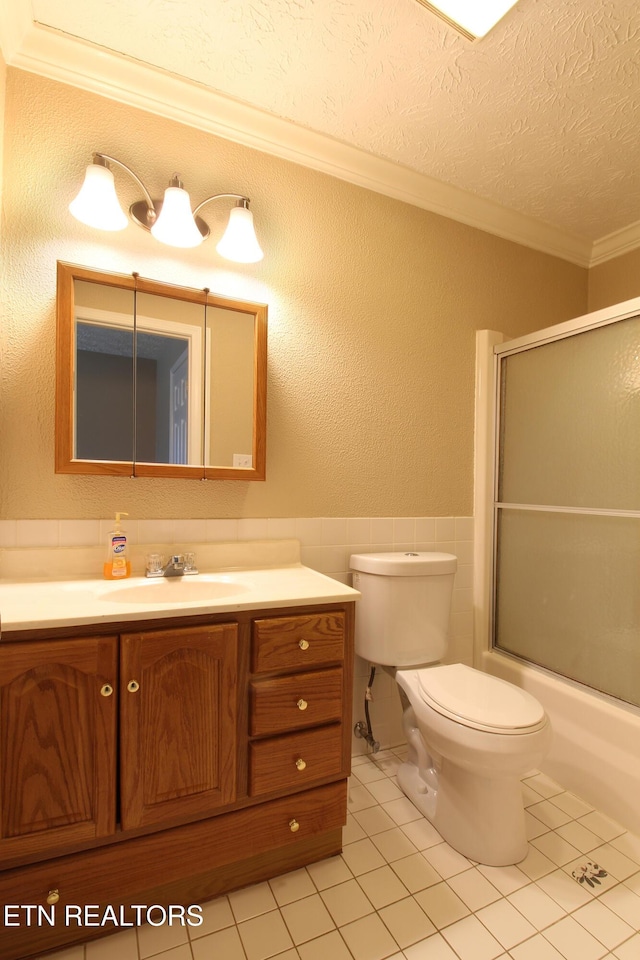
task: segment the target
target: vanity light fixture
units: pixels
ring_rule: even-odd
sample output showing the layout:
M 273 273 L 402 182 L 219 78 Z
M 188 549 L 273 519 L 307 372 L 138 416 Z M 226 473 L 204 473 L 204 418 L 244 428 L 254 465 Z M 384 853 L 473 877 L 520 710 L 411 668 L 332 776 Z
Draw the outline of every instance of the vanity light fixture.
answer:
M 134 202 L 129 209 L 129 216 L 137 224 L 150 232 L 158 241 L 172 246 L 186 248 L 197 246 L 210 235 L 209 226 L 197 214 L 210 201 L 226 198 L 235 200 L 236 204 L 231 210 L 226 231 L 216 247 L 220 255 L 235 262 L 252 263 L 261 260 L 264 255 L 256 237 L 248 197 L 231 193 L 218 194 L 205 199 L 192 210 L 189 196 L 177 174 L 171 180 L 162 201 L 154 200 L 141 180 L 127 165 L 113 157 L 100 153 L 93 153 L 93 161 L 87 168 L 84 182 L 78 194 L 68 207 L 75 219 L 98 229 L 117 231 L 125 228 L 128 221 L 117 197 L 113 175 L 109 164 L 115 164 L 133 178 L 143 193 L 145 199 Z
M 495 25 L 519 0 L 434 0 L 430 2 L 426 0 L 417 0 L 425 7 L 443 19 L 461 33 L 468 39 L 473 40 L 484 37 Z

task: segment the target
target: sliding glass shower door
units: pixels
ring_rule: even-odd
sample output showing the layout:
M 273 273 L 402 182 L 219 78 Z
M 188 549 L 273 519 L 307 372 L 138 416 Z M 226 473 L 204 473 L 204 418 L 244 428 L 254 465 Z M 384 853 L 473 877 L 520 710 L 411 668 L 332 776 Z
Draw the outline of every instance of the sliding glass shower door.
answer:
M 632 704 L 640 705 L 640 314 L 606 321 L 569 331 L 564 324 L 559 335 L 544 331 L 542 339 L 498 347 L 499 401 L 494 618 L 494 646 Z

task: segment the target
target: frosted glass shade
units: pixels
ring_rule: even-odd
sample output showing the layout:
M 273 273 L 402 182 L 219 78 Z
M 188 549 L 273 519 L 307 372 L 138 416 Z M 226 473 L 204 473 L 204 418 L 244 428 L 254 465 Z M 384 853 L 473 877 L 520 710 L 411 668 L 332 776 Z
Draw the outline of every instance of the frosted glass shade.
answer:
M 499 20 L 514 6 L 517 0 L 484 0 L 480 2 L 476 0 L 420 0 L 423 5 L 442 15 L 448 20 L 459 26 L 466 33 L 475 38 L 480 38 L 486 35 Z
M 251 263 L 261 260 L 264 255 L 256 236 L 253 223 L 253 213 L 245 206 L 236 206 L 230 210 L 229 220 L 226 231 L 216 247 L 217 252 L 225 258 L 236 262 Z
M 87 168 L 83 184 L 78 194 L 69 206 L 69 210 L 76 219 L 87 225 L 101 230 L 114 231 L 122 230 L 127 226 L 128 220 L 119 203 L 115 190 L 113 174 L 105 165 L 91 164 Z
M 171 186 L 166 189 L 160 213 L 155 223 L 151 228 L 152 235 L 159 241 L 174 247 L 188 248 L 198 246 L 204 239 L 195 222 L 191 209 L 189 194 L 183 188 Z

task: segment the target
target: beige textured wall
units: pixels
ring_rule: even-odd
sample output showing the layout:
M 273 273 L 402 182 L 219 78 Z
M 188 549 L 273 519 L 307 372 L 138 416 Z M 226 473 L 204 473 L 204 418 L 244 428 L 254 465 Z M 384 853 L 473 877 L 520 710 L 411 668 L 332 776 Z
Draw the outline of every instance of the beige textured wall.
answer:
M 66 86 L 10 68 L 7 84 L 3 264 L 6 320 L 1 334 L 4 357 L 1 403 L 0 518 L 95 518 L 126 509 L 133 517 L 464 516 L 472 511 L 475 329 L 489 327 L 513 337 L 586 312 L 586 270 L 319 173 Z M 57 259 L 194 286 L 269 303 L 268 462 L 266 483 L 55 476 L 53 469 L 54 430 L 55 264 Z M 163 248 L 133 224 L 117 236 L 94 232 L 73 220 L 67 211 L 93 150 L 110 153 L 132 166 L 156 195 L 177 169 L 196 203 L 214 192 L 231 191 L 249 194 L 265 258 L 261 265 L 229 265 L 216 255 L 212 239 L 194 252 Z M 134 185 L 115 173 L 127 204 L 137 198 Z M 214 204 L 205 214 L 213 229 L 221 229 Z
M 3 170 L 4 142 L 5 112 L 7 69 L 6 64 L 0 49 L 0 208 L 1 210 L 2 198 Z M 0 216 L 0 245 L 2 238 L 2 219 Z M 2 305 L 0 302 L 0 321 L 2 318 Z
M 588 310 L 592 311 L 612 305 L 636 297 L 640 296 L 640 249 L 636 249 L 628 253 L 591 268 L 589 276 Z

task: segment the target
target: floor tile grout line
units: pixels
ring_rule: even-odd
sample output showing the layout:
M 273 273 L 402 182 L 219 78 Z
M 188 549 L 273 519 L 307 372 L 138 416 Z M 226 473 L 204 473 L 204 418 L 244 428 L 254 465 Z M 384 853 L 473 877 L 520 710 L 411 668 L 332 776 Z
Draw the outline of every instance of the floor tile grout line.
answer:
M 584 906 L 588 906 L 589 902 L 582 904 L 571 909 L 568 909 L 562 906 L 558 901 L 551 897 L 558 906 L 564 913 L 564 917 L 557 919 L 544 927 L 536 929 L 536 934 L 533 934 L 532 937 L 528 937 L 519 943 L 518 946 L 522 943 L 526 943 L 527 941 L 531 939 L 538 934 L 544 936 L 544 930 L 547 930 L 551 927 L 560 922 L 567 917 L 571 916 Z M 546 893 L 539 885 L 537 881 L 550 874 L 544 874 L 534 880 L 529 876 L 529 882 L 520 889 L 536 885 L 543 893 Z M 557 828 L 550 827 L 544 823 L 542 824 L 548 828 L 542 835 L 552 834 L 556 836 L 560 836 L 557 833 Z M 612 886 L 607 888 L 607 890 L 613 890 L 620 886 L 624 884 L 624 881 L 617 878 L 615 878 L 616 882 Z M 549 797 L 545 797 L 542 799 L 548 800 L 552 800 L 552 797 L 559 797 L 562 793 L 569 792 L 561 789 L 556 793 Z M 604 949 L 608 949 L 605 943 L 595 934 L 591 934 L 594 938 Z M 555 870 L 548 872 L 553 873 L 558 870 L 562 870 L 563 865 L 555 863 L 554 861 L 550 861 L 554 863 Z M 514 904 L 511 904 L 526 921 L 531 922 Z M 499 895 L 500 893 L 500 899 L 503 899 L 510 903 L 507 899 L 508 895 L 504 895 L 496 888 L 494 888 Z M 567 823 L 579 821 L 579 817 L 575 817 L 571 816 L 569 821 Z M 611 840 L 606 841 L 602 838 L 602 844 L 599 845 L 611 844 Z M 471 910 L 469 915 L 476 916 L 480 907 L 478 910 L 472 911 Z M 493 932 L 484 923 L 483 925 L 493 937 Z M 613 837 L 610 839 L 616 839 L 620 836 L 629 831 L 624 831 L 616 836 L 618 837 Z M 585 930 L 589 933 L 591 933 L 584 925 L 580 924 L 584 930 Z M 619 919 L 624 920 L 619 915 L 612 911 L 616 917 L 619 917 Z M 529 840 L 528 840 L 529 846 L 536 846 Z M 595 895 L 590 902 L 592 902 L 598 899 Z M 443 878 L 444 882 L 449 886 L 448 880 Z M 437 929 L 445 929 L 447 925 L 443 925 L 443 927 Z M 535 792 L 537 792 L 534 787 L 529 787 Z M 476 918 L 482 923 L 482 919 L 479 917 Z M 614 948 L 616 949 L 622 944 L 619 944 Z M 560 824 L 557 826 L 562 826 L 567 824 Z M 465 907 L 466 905 L 469 910 L 468 904 L 465 903 Z M 635 934 L 632 934 L 632 937 L 626 939 L 631 939 Z M 585 816 L 587 814 L 581 814 L 581 816 Z M 623 944 L 628 941 L 622 941 Z M 606 892 L 603 889 L 602 893 Z M 558 807 L 559 810 L 563 808 Z M 575 921 L 579 923 L 581 921 Z M 634 863 L 636 862 L 632 860 Z M 640 864 L 639 867 L 640 872 Z M 357 772 L 356 777 L 357 779 Z M 581 851 L 578 852 L 582 853 Z M 548 894 L 545 895 L 549 896 Z
M 503 948 L 500 956 L 512 957 L 511 951 L 533 940 L 536 936 L 540 936 L 548 943 L 555 947 L 552 940 L 547 937 L 546 933 L 554 926 L 569 918 L 573 918 L 574 922 L 578 923 L 587 936 L 591 937 L 600 948 L 608 952 L 604 954 L 602 960 L 608 957 L 614 957 L 613 950 L 617 950 L 632 940 L 637 935 L 637 931 L 631 933 L 629 937 L 609 949 L 602 938 L 602 930 L 599 931 L 600 936 L 582 923 L 574 916 L 578 911 L 595 903 L 600 903 L 607 908 L 616 919 L 624 923 L 633 930 L 632 925 L 625 920 L 617 911 L 601 901 L 602 894 L 624 888 L 634 893 L 633 889 L 627 882 L 633 877 L 640 876 L 640 864 L 637 858 L 625 851 L 613 846 L 613 840 L 618 840 L 631 832 L 623 829 L 606 839 L 591 831 L 598 840 L 597 846 L 587 851 L 576 851 L 580 854 L 577 859 L 588 858 L 592 850 L 602 847 L 609 847 L 628 861 L 630 865 L 638 868 L 622 879 L 609 874 L 613 882 L 602 890 L 591 894 L 586 902 L 565 907 L 550 891 L 548 894 L 540 882 L 545 878 L 557 873 L 565 877 L 569 880 L 571 876 L 567 868 L 574 860 L 563 863 L 559 863 L 550 856 L 546 857 L 545 853 L 537 848 L 534 841 L 546 837 L 550 838 L 555 837 L 561 842 L 572 846 L 557 830 L 574 823 L 580 824 L 581 819 L 590 814 L 585 814 L 583 808 L 577 815 L 570 813 L 560 805 L 554 804 L 556 808 L 570 818 L 565 823 L 552 827 L 540 820 L 540 825 L 546 828 L 542 833 L 528 838 L 529 849 L 535 850 L 548 861 L 552 868 L 541 874 L 535 876 L 523 870 L 521 871 L 526 880 L 522 885 L 510 891 L 504 893 L 497 887 L 477 867 L 482 866 L 470 860 L 469 866 L 445 878 L 429 861 L 427 857 L 424 858 L 439 879 L 425 887 L 421 887 L 416 890 L 409 889 L 403 881 L 401 876 L 394 869 L 394 864 L 405 858 L 404 856 L 392 861 L 376 846 L 374 838 L 392 830 L 401 830 L 413 823 L 417 823 L 419 819 L 424 819 L 421 814 L 416 820 L 399 823 L 394 820 L 393 825 L 386 830 L 378 830 L 374 833 L 370 833 L 358 820 L 357 813 L 364 814 L 366 820 L 366 810 L 383 809 L 385 804 L 392 801 L 379 801 L 367 788 L 367 784 L 382 783 L 386 781 L 393 783 L 395 779 L 395 768 L 391 770 L 393 756 L 400 761 L 404 758 L 391 750 L 390 752 L 386 752 L 382 762 L 388 761 L 387 765 L 388 769 L 382 769 L 381 765 L 372 757 L 365 756 L 358 762 L 353 764 L 351 786 L 361 786 L 369 793 L 372 801 L 369 806 L 350 811 L 349 814 L 362 833 L 362 839 L 367 839 L 376 850 L 382 862 L 382 867 L 389 867 L 404 890 L 404 895 L 397 900 L 393 900 L 377 908 L 372 904 L 360 879 L 382 868 L 379 865 L 355 874 L 341 853 L 335 856 L 340 858 L 343 867 L 347 872 L 349 881 L 341 880 L 336 883 L 330 883 L 321 889 L 318 882 L 314 880 L 313 873 L 306 867 L 302 868 L 311 882 L 312 894 L 306 894 L 291 901 L 281 904 L 274 898 L 276 905 L 273 912 L 277 909 L 281 920 L 293 943 L 293 933 L 287 921 L 283 908 L 291 903 L 298 903 L 311 896 L 319 896 L 329 915 L 333 926 L 331 930 L 310 939 L 294 945 L 290 949 L 300 958 L 300 947 L 320 939 L 330 933 L 337 932 L 350 956 L 354 957 L 353 951 L 349 948 L 342 932 L 343 928 L 356 920 L 349 920 L 342 924 L 338 924 L 327 907 L 322 894 L 326 891 L 337 886 L 341 883 L 355 881 L 362 894 L 372 907 L 372 913 L 356 919 L 363 919 L 370 916 L 377 916 L 390 936 L 392 942 L 396 943 L 397 949 L 390 956 L 396 955 L 406 957 L 404 950 L 416 944 L 409 945 L 405 948 L 401 948 L 397 943 L 391 929 L 380 915 L 381 911 L 386 907 L 396 903 L 412 901 L 418 906 L 435 928 L 435 933 L 429 936 L 439 935 L 450 947 L 456 956 L 461 956 L 442 933 L 460 921 L 453 920 L 440 926 L 431 918 L 426 910 L 421 905 L 417 899 L 416 895 L 438 884 L 443 884 L 457 896 L 455 886 L 450 882 L 473 870 L 478 871 L 485 881 L 490 884 L 497 896 L 495 900 L 472 909 L 467 901 L 462 900 L 467 911 L 466 915 L 459 920 L 465 920 L 472 917 L 478 920 L 482 926 L 493 939 L 502 946 L 502 942 L 489 926 L 484 922 L 480 912 L 484 906 L 489 906 L 494 903 L 505 902 L 509 903 L 520 917 L 532 926 L 535 932 L 514 944 L 509 949 Z M 521 890 L 535 889 L 540 891 L 554 903 L 560 912 L 560 916 L 542 926 L 528 917 L 522 910 L 508 899 L 511 894 Z M 524 805 L 526 810 L 537 803 L 548 801 L 552 804 L 554 799 L 571 792 L 560 788 L 558 792 L 547 796 L 538 793 L 531 784 L 526 784 L 533 794 L 537 795 L 540 799 L 531 798 Z M 373 763 L 383 776 L 378 778 L 370 778 L 360 781 L 357 774 L 358 768 L 363 766 L 367 763 Z M 414 853 L 407 854 L 406 858 L 424 855 L 425 851 L 429 850 L 446 843 L 442 838 L 431 845 L 423 848 L 419 848 L 411 842 L 405 832 L 408 842 L 414 849 Z M 168 953 L 164 951 L 142 958 L 138 931 L 136 931 L 136 949 L 138 960 L 151 960 L 155 957 L 162 957 L 162 953 Z M 239 933 L 239 927 L 240 921 L 235 920 L 235 916 L 232 912 L 233 923 L 227 926 L 236 928 L 245 960 L 249 960 L 249 955 Z M 188 944 L 190 957 L 195 960 L 195 955 L 194 941 L 188 935 L 186 942 Z M 88 953 L 89 945 L 84 943 L 78 960 L 88 960 Z M 605 821 L 609 821 L 614 828 L 620 826 L 611 821 L 598 811 L 591 808 L 590 812 L 601 816 Z M 347 847 L 359 841 L 355 839 L 343 845 Z M 268 885 L 273 896 L 274 893 L 270 881 L 263 881 Z M 532 776 L 531 774 L 522 780 L 531 780 Z M 168 948 L 170 952 L 180 947 Z M 580 798 L 575 797 L 580 803 L 584 803 Z M 529 814 L 536 820 L 535 814 Z M 266 914 L 273 911 L 267 909 Z M 273 960 L 277 960 L 277 954 Z M 419 943 L 423 941 L 415 941 Z

